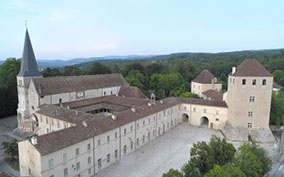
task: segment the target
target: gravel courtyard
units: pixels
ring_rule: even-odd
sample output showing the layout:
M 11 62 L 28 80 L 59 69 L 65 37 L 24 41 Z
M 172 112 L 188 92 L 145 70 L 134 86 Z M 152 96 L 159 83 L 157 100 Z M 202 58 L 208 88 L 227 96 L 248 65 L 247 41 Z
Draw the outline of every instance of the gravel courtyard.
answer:
M 118 162 L 107 168 L 101 171 L 96 177 L 160 177 L 171 168 L 180 169 L 189 159 L 189 154 L 192 144 L 198 141 L 208 141 L 213 134 L 218 136 L 223 137 L 219 131 L 206 128 L 202 128 L 191 126 L 186 124 L 182 124 L 167 132 L 167 133 L 162 136 L 146 144 L 142 147 L 134 152 L 129 154 L 123 158 Z

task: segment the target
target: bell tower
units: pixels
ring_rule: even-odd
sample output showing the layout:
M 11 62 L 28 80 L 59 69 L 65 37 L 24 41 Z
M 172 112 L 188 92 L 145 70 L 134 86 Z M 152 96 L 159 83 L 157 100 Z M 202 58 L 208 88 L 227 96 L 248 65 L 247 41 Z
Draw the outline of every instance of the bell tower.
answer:
M 29 125 L 31 122 L 30 118 L 29 107 L 28 92 L 30 83 L 32 78 L 39 78 L 43 77 L 41 73 L 39 72 L 36 60 L 32 46 L 28 31 L 28 29 L 26 29 L 25 39 L 24 44 L 23 52 L 21 62 L 21 66 L 19 74 L 17 75 L 17 79 L 18 101 L 18 107 L 17 112 L 18 128 L 22 131 L 30 131 L 31 127 Z

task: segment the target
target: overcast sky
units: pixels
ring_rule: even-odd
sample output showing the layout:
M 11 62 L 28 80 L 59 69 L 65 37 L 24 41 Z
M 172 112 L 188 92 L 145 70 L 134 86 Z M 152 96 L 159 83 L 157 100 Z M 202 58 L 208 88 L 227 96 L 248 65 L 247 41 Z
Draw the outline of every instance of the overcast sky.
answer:
M 284 0 L 159 0 L 0 0 L 0 61 L 9 57 L 21 58 L 25 31 L 25 20 L 28 20 L 28 28 L 37 59 L 67 59 L 79 57 L 88 57 L 112 55 L 127 55 L 164 54 L 176 52 L 217 52 L 241 50 L 262 49 L 284 48 Z

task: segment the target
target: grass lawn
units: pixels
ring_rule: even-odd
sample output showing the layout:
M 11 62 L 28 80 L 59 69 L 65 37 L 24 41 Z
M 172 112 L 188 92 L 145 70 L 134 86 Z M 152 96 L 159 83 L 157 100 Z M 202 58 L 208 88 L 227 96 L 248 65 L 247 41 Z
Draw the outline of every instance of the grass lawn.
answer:
M 6 163 L 10 165 L 14 170 L 19 171 L 19 160 L 17 159 L 12 159 L 8 157 L 7 157 L 4 159 Z

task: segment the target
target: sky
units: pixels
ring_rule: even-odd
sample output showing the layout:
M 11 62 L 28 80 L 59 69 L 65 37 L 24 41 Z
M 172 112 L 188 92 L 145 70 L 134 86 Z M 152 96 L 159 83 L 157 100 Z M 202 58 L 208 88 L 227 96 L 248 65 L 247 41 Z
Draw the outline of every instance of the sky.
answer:
M 284 48 L 284 0 L 278 0 L 0 0 L 0 61 L 10 57 L 20 58 L 22 54 L 26 21 L 37 59 L 64 59 L 116 55 L 141 55 L 164 54 L 180 52 L 216 52 Z

